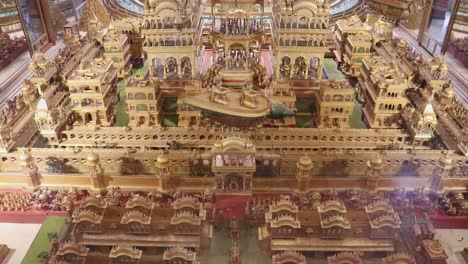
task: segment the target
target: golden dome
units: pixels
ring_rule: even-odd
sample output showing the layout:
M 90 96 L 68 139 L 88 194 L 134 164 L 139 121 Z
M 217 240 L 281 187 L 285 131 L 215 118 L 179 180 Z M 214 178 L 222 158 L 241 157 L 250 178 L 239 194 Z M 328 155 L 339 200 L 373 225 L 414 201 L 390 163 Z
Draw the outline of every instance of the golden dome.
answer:
M 26 82 L 23 82 L 22 89 L 23 94 L 28 93 L 29 93 L 31 89 L 30 85 Z
M 449 85 L 446 89 L 444 89 L 442 93 L 443 95 L 444 96 L 449 98 L 453 98 L 455 94 L 454 90 L 452 86 L 453 85 Z
M 439 164 L 443 167 L 446 168 L 451 166 L 453 161 L 449 156 L 448 152 L 445 152 L 439 160 Z
M 376 156 L 372 158 L 370 162 L 371 162 L 372 165 L 377 166 L 382 165 L 383 161 L 380 155 L 376 155 Z
M 170 161 L 168 157 L 165 153 L 162 153 L 157 156 L 156 162 L 154 162 L 155 167 L 161 169 L 168 169 L 170 166 Z
M 62 63 L 64 61 L 61 55 L 57 55 L 55 58 L 55 63 L 58 64 Z
M 87 161 L 90 163 L 97 163 L 99 161 L 99 157 L 96 153 L 92 152 L 91 152 L 89 156 L 88 154 Z
M 32 157 L 29 151 L 22 151 L 22 152 L 19 157 L 19 160 L 25 162 L 27 162 L 31 160 L 32 158 Z
M 163 153 L 159 155 L 158 154 L 157 161 L 160 164 L 165 164 L 169 162 L 169 160 L 167 156 L 168 155 L 166 155 Z
M 297 163 L 296 162 L 296 167 L 301 170 L 310 170 L 314 167 L 313 166 L 312 160 L 308 156 L 307 154 L 304 156 L 300 157 Z
M 304 166 L 308 166 L 312 164 L 312 160 L 306 155 L 307 156 L 303 156 L 299 159 L 299 163 Z

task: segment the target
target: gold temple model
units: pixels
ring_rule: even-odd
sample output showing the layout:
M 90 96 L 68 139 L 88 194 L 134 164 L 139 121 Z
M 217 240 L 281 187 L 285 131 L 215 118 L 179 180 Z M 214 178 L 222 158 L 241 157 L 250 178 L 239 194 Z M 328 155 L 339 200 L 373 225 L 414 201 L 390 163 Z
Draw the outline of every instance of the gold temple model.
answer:
M 367 0 L 373 11 L 368 14 L 332 13 L 336 2 L 323 0 L 237 0 L 151 0 L 139 1 L 89 0 L 77 34 L 69 24 L 63 38 L 64 47 L 54 57 L 38 50 L 33 54 L 28 68 L 32 76 L 22 82 L 20 93 L 6 100 L 0 110 L 0 188 L 35 194 L 0 194 L 0 214 L 13 211 L 42 210 L 61 210 L 69 213 L 63 233 L 52 245 L 47 263 L 194 263 L 272 263 L 276 264 L 337 263 L 433 264 L 448 263 L 449 253 L 437 235 L 434 226 L 468 216 L 468 113 L 463 97 L 458 96 L 460 79 L 455 79 L 449 61 L 442 56 L 426 56 L 393 31 L 402 20 L 409 23 L 427 7 L 422 2 L 406 1 Z M 5 50 L 11 48 L 13 40 L 0 33 L 0 40 Z M 244 261 L 254 249 L 265 262 Z M 138 11 L 122 8 L 123 2 L 139 7 Z M 229 250 L 219 253 L 222 244 L 228 243 Z M 0 260 L 8 249 L 0 246 Z M 246 246 L 243 241 L 257 241 Z

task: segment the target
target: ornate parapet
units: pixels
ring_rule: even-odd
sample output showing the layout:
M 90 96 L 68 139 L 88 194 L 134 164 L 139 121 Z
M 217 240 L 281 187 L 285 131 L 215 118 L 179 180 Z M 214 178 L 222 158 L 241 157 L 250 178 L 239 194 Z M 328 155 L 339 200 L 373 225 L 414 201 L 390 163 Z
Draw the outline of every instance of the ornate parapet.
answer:
M 65 243 L 61 243 L 56 253 L 54 253 L 58 256 L 64 256 L 68 254 L 71 254 L 79 257 L 86 258 L 89 252 L 89 248 L 79 244 L 71 242 L 63 242 Z
M 298 206 L 291 201 L 293 200 L 281 198 L 280 200 L 273 202 L 273 204 L 269 206 L 270 208 L 270 212 L 274 212 L 287 211 L 291 213 L 298 213 Z
M 72 216 L 72 223 L 78 223 L 86 221 L 91 223 L 94 224 L 101 224 L 103 217 L 104 216 L 94 211 L 88 209 L 84 209 L 76 208 Z
M 337 215 L 332 215 L 334 216 L 330 216 L 323 218 L 320 222 L 322 230 L 323 229 L 328 229 L 336 227 L 339 227 L 343 229 L 351 229 L 351 225 L 349 221 L 345 216 Z
M 174 247 L 172 248 L 166 249 L 163 254 L 163 260 L 166 261 L 171 261 L 179 259 L 183 259 L 185 262 L 183 263 L 192 263 L 196 262 L 196 256 L 197 258 L 196 252 L 191 251 L 188 249 L 181 247 Z
M 196 197 L 190 196 L 182 196 L 184 197 L 177 198 L 172 204 L 172 208 L 176 210 L 180 210 L 184 208 L 190 208 L 194 210 L 198 210 L 202 209 L 202 205 L 198 200 Z
M 133 209 L 139 207 L 150 210 L 153 209 L 154 209 L 154 202 L 151 200 L 142 196 L 137 195 L 131 197 L 126 204 L 125 208 L 129 209 Z
M 382 264 L 416 264 L 416 262 L 413 256 L 403 253 L 396 253 L 382 259 Z
M 401 224 L 401 221 L 397 213 L 392 213 L 377 217 L 376 218 L 370 219 L 370 225 L 372 229 L 379 229 L 385 227 L 389 227 L 393 229 L 399 229 Z
M 298 211 L 298 206 L 293 203 L 290 199 L 286 199 L 282 198 L 280 200 L 276 201 L 275 201 L 269 206 L 269 210 L 265 215 L 266 221 L 267 223 L 271 222 L 274 217 L 280 213 L 284 213 L 286 212 L 292 214 L 297 214 L 299 210 Z
M 191 212 L 185 211 L 181 211 L 183 212 L 178 212 L 171 218 L 170 223 L 172 225 L 177 225 L 187 223 L 185 224 L 197 225 L 201 225 L 201 221 L 200 217 L 195 214 Z
M 332 199 L 324 202 L 319 205 L 317 209 L 320 214 L 326 213 L 334 211 L 339 213 L 344 214 L 347 212 L 346 206 L 344 204 L 341 200 Z
M 377 200 L 372 202 L 366 206 L 364 207 L 367 214 L 371 214 L 381 212 L 393 213 L 394 211 L 392 206 L 391 205 L 389 200 L 388 199 L 385 199 L 381 200 Z
M 283 251 L 285 252 L 280 252 L 272 256 L 272 264 L 285 264 L 289 263 L 300 264 L 306 264 L 306 260 L 305 256 L 295 251 Z
M 132 211 L 127 211 L 123 216 L 120 223 L 123 224 L 128 224 L 132 222 L 137 222 L 141 224 L 149 225 L 151 222 L 152 217 L 140 211 L 136 210 L 130 210 Z
M 328 257 L 328 264 L 361 264 L 362 262 L 361 258 L 359 257 L 357 253 L 351 252 L 340 252 L 342 253 L 337 253 L 336 255 Z
M 109 258 L 114 259 L 116 259 L 122 256 L 125 256 L 129 258 L 134 260 L 138 260 L 141 258 L 142 254 L 142 250 L 140 250 L 134 247 L 126 245 L 120 245 L 112 248 L 109 255 Z
M 276 217 L 270 221 L 270 227 L 273 228 L 279 228 L 285 226 L 287 226 L 294 229 L 298 229 L 301 228 L 301 224 L 299 220 L 297 218 L 290 215 L 282 215 L 277 217 Z
M 79 207 L 82 209 L 88 209 L 94 207 L 101 209 L 103 209 L 107 208 L 108 204 L 108 202 L 99 197 L 92 195 L 90 196 L 88 196 L 84 201 L 80 203 Z

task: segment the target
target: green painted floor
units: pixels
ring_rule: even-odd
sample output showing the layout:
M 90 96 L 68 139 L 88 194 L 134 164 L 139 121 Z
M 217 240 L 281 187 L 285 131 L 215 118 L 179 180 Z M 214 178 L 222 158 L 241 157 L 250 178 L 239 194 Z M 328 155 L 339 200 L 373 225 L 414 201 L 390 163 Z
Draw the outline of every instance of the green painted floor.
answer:
M 298 113 L 312 113 L 316 112 L 315 102 L 315 98 L 311 97 L 304 97 L 302 98 L 297 98 L 296 103 L 296 107 L 298 111 Z
M 325 59 L 324 60 L 324 69 L 327 75 L 329 80 L 340 80 L 345 79 L 345 77 L 342 72 L 337 69 L 337 65 L 335 60 L 327 58 Z
M 148 63 L 146 60 L 143 67 L 138 69 L 132 69 L 132 72 L 131 77 L 143 77 L 146 73 L 148 70 Z
M 51 242 L 48 237 L 48 233 L 59 233 L 63 226 L 64 226 L 66 217 L 56 216 L 48 216 L 45 220 L 34 240 L 32 244 L 22 262 L 22 264 L 37 264 L 41 263 L 40 258 L 38 257 L 41 252 L 50 252 Z
M 361 116 L 362 118 L 362 104 L 357 101 L 356 96 L 355 94 L 353 99 L 355 104 L 353 111 L 349 119 L 349 124 L 351 128 L 358 128 L 360 129 L 367 128 L 366 124 L 362 121 Z
M 177 98 L 165 98 L 163 99 L 162 100 L 162 111 L 165 112 L 176 112 L 177 110 Z
M 119 102 L 115 105 L 116 113 L 116 121 L 113 126 L 120 127 L 125 127 L 128 125 L 129 121 L 129 117 L 127 111 L 127 105 L 125 101 L 125 80 L 121 80 L 117 83 L 117 87 L 119 94 L 119 98 L 120 96 Z
M 239 244 L 242 258 L 242 264 L 271 264 L 271 257 L 260 249 L 258 238 L 257 228 L 247 228 L 246 225 L 242 225 Z M 227 226 L 221 230 L 214 231 L 214 236 L 211 241 L 209 249 L 202 254 L 199 258 L 200 263 L 207 264 L 213 264 L 228 263 L 229 257 L 229 251 L 231 247 L 231 241 L 229 233 L 229 229 Z
M 313 116 L 311 115 L 307 115 L 301 114 L 295 116 L 296 126 L 296 127 L 301 128 L 312 128 L 316 127 L 314 122 L 313 120 Z
M 162 126 L 165 127 L 176 127 L 178 123 L 178 116 L 176 115 L 166 115 L 163 117 Z

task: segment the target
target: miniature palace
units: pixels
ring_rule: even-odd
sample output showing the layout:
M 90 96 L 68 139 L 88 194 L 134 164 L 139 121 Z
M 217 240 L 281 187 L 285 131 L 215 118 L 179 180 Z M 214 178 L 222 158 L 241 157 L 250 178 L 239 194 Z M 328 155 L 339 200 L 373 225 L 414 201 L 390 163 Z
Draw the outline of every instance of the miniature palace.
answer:
M 376 0 L 368 1 L 372 11 L 332 20 L 330 0 L 206 0 L 146 0 L 141 3 L 141 13 L 110 8 L 112 1 L 89 0 L 80 24 L 81 33 L 64 29 L 64 46 L 54 58 L 38 51 L 33 54 L 29 67 L 33 77 L 23 81 L 20 94 L 6 101 L 0 112 L 0 215 L 22 216 L 59 213 L 67 216 L 64 226 L 41 263 L 135 263 L 201 263 L 346 264 L 371 263 L 394 264 L 431 264 L 448 263 L 449 253 L 437 235 L 436 228 L 451 224 L 468 229 L 468 107 L 457 95 L 444 56 L 424 57 L 408 42 L 392 34 L 397 16 L 408 16 L 424 7 L 426 1 L 393 1 L 404 4 L 389 8 Z M 221 242 L 229 244 L 228 249 L 219 249 L 224 258 L 209 257 Z M 246 250 L 257 249 L 260 260 L 245 256 Z M 0 257 L 8 247 L 1 246 Z

